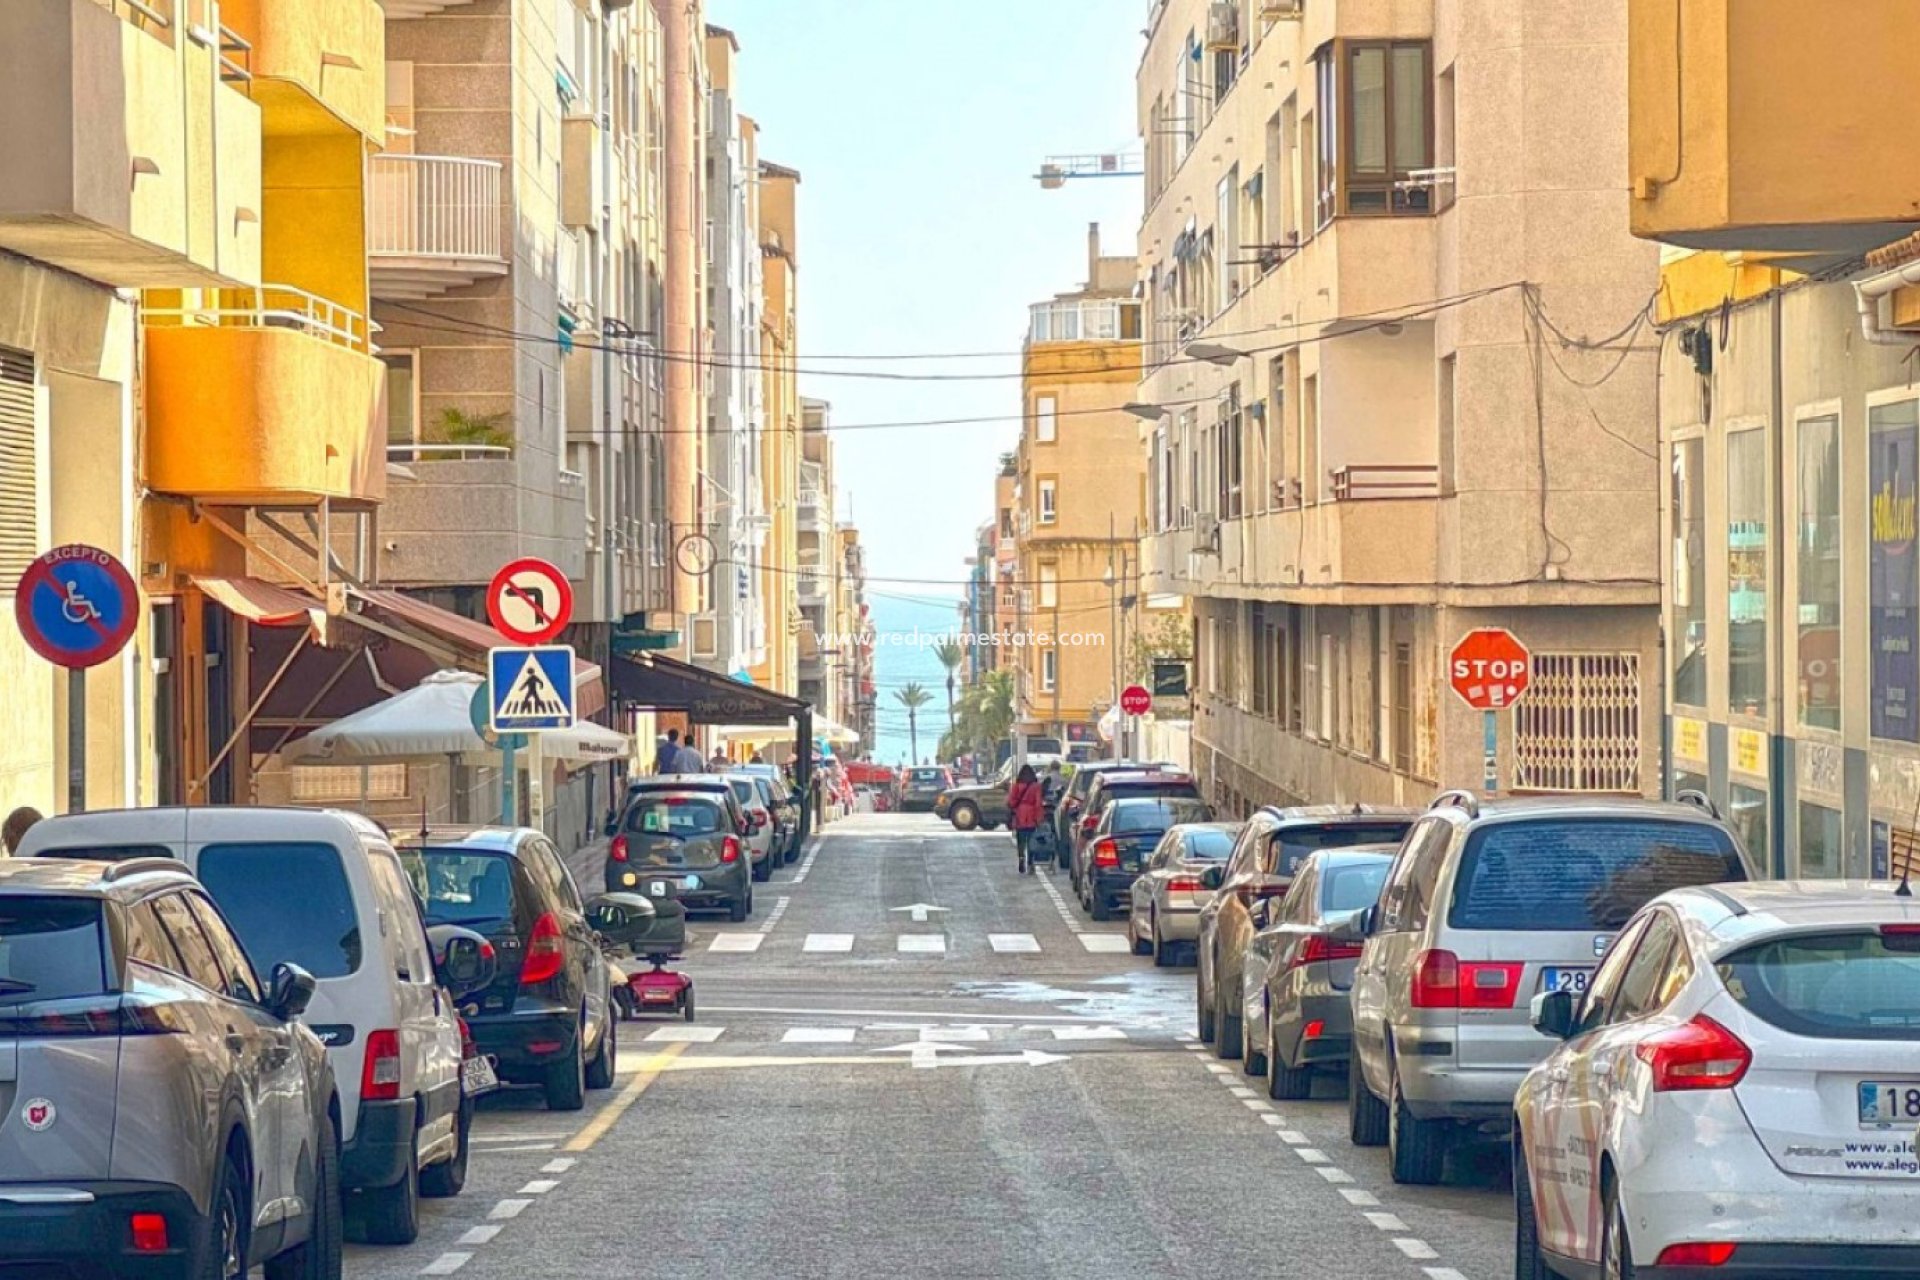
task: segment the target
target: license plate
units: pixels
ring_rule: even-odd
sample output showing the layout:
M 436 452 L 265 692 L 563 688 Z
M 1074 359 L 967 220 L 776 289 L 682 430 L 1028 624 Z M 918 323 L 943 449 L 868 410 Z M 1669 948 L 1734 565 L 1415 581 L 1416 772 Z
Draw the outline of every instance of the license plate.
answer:
M 1547 967 L 1543 969 L 1541 990 L 1549 992 L 1564 991 L 1583 996 L 1587 990 L 1594 970 L 1590 967 Z
M 1862 1126 L 1910 1125 L 1920 1120 L 1920 1081 L 1865 1081 L 1858 1084 L 1858 1105 L 1859 1121 Z
M 463 1060 L 462 1071 L 463 1092 L 468 1096 L 483 1094 L 498 1088 L 499 1082 L 491 1061 L 482 1055 Z
M 649 887 L 651 896 L 658 898 L 663 898 L 666 896 L 668 887 L 666 882 L 656 880 L 650 883 Z
M 676 998 L 676 993 L 667 989 L 651 988 L 643 991 L 642 996 L 643 1003 L 672 1003 Z

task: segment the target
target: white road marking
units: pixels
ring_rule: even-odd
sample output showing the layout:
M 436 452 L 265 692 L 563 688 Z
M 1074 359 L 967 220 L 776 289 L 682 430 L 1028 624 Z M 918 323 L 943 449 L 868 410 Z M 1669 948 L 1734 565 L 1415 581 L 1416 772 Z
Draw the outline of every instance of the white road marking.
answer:
M 896 950 L 901 953 L 944 954 L 946 948 L 946 940 L 943 934 L 899 934 L 896 940 Z
M 1340 1194 L 1352 1205 L 1359 1207 L 1378 1207 L 1381 1203 L 1377 1197 L 1369 1191 L 1362 1189 L 1349 1187 L 1341 1189 Z
M 559 1144 L 555 1141 L 541 1141 L 510 1143 L 502 1146 L 498 1140 L 485 1147 L 476 1146 L 474 1154 L 482 1155 L 531 1153 L 554 1150 Z
M 1271 1110 L 1271 1104 L 1262 1099 L 1255 1098 L 1243 1099 L 1243 1105 L 1256 1112 L 1266 1112 Z
M 1217 1076 L 1232 1075 L 1233 1069 L 1221 1063 L 1210 1061 L 1203 1064 L 1206 1070 Z
M 810 933 L 803 944 L 803 952 L 832 952 L 849 953 L 854 949 L 854 935 L 848 934 Z
M 998 953 L 1036 953 L 1042 950 L 1037 939 L 1033 934 L 1015 934 L 994 933 L 987 935 L 992 950 Z
M 955 1026 L 923 1028 L 920 1032 L 920 1041 L 924 1043 L 981 1042 L 991 1039 L 987 1028 L 982 1026 L 953 1025 Z
M 1411 1259 L 1418 1260 L 1432 1260 L 1439 1256 L 1437 1251 L 1425 1241 L 1414 1238 L 1395 1238 L 1392 1243 Z
M 503 1229 L 500 1224 L 483 1224 L 470 1228 L 455 1243 L 462 1245 L 473 1246 L 487 1244 Z
M 1263 1122 L 1271 1126 L 1277 1127 L 1286 1124 L 1286 1119 L 1283 1115 L 1276 1113 L 1264 1114 L 1260 1117 Z
M 782 1038 L 784 1043 L 803 1044 L 820 1044 L 851 1043 L 857 1033 L 857 1027 L 796 1027 L 787 1029 Z
M 1352 1176 L 1339 1168 L 1328 1166 L 1318 1166 L 1314 1170 L 1327 1181 L 1336 1184 L 1353 1182 Z
M 709 952 L 734 953 L 755 953 L 766 939 L 766 934 L 759 932 L 722 932 L 716 934 L 709 948 Z
M 772 932 L 790 905 L 791 900 L 790 896 L 781 896 L 776 899 L 773 907 L 763 922 L 758 932 L 763 936 Z
M 889 909 L 893 912 L 909 912 L 913 923 L 927 923 L 930 913 L 948 913 L 950 909 L 927 903 L 921 902 Z
M 572 1134 L 550 1133 L 536 1133 L 484 1134 L 472 1134 L 469 1141 L 476 1146 L 503 1143 L 516 1144 L 548 1140 L 563 1140 Z
M 1051 1028 L 1051 1033 L 1056 1040 L 1122 1040 L 1127 1038 L 1124 1030 L 1110 1025 L 1098 1025 L 1096 1026 L 1064 1026 Z
M 644 1037 L 645 1041 L 653 1043 L 693 1043 L 704 1044 L 716 1042 L 725 1032 L 725 1027 L 688 1025 L 674 1026 L 669 1025 L 657 1028 Z
M 1109 933 L 1081 933 L 1079 937 L 1082 945 L 1089 953 L 1128 953 L 1132 949 L 1124 935 Z
M 1423 1269 L 1426 1276 L 1433 1280 L 1467 1280 L 1465 1274 L 1455 1269 L 1447 1267 L 1428 1267 Z
M 546 1163 L 540 1170 L 544 1173 L 564 1173 L 571 1169 L 576 1162 L 573 1158 L 557 1158 Z
M 1081 933 L 1083 927 L 1077 916 L 1070 911 L 1064 898 L 1053 883 L 1051 877 L 1041 879 L 1041 886 L 1052 902 L 1058 914 L 1068 929 L 1075 934 Z
M 1362 1214 L 1369 1223 L 1378 1229 L 1386 1232 L 1401 1233 L 1409 1232 L 1410 1228 L 1396 1215 L 1385 1212 L 1374 1211 Z
M 810 842 L 791 882 L 794 886 L 803 883 L 811 869 L 820 851 L 822 840 L 817 833 L 811 837 Z
M 417 1273 L 426 1276 L 442 1276 L 455 1274 L 473 1255 L 467 1252 L 448 1252 L 440 1255 Z
M 1321 1150 L 1309 1147 L 1294 1147 L 1295 1154 L 1305 1162 L 1311 1165 L 1323 1165 L 1331 1163 L 1330 1158 Z
M 513 1220 L 533 1202 L 527 1199 L 503 1199 L 495 1204 L 489 1212 L 488 1219 L 496 1221 Z
M 539 1179 L 528 1182 L 516 1194 L 525 1196 L 536 1195 L 543 1195 L 555 1189 L 559 1184 L 558 1180 L 552 1179 Z

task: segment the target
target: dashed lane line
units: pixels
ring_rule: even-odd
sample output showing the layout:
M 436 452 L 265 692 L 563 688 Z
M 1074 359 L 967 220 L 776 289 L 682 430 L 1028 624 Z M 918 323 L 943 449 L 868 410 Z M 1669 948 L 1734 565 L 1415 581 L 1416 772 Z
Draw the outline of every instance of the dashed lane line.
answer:
M 471 1227 L 455 1243 L 465 1246 L 475 1246 L 487 1244 L 501 1232 L 502 1226 L 497 1223 L 488 1223 Z
M 711 953 L 752 953 L 757 951 L 766 939 L 766 934 L 757 932 L 721 932 L 716 934 L 708 949 Z
M 1423 1261 L 1438 1259 L 1439 1254 L 1432 1246 L 1423 1240 L 1415 1238 L 1394 1238 L 1392 1243 L 1411 1259 Z
M 645 1042 L 657 1044 L 709 1044 L 718 1040 L 726 1031 L 726 1027 L 709 1025 L 703 1026 L 687 1024 L 683 1025 L 667 1025 L 656 1028 L 643 1038 Z M 643 1066 L 642 1073 L 647 1069 Z
M 1103 933 L 1081 932 L 1078 938 L 1087 952 L 1094 953 L 1126 953 L 1131 951 L 1131 945 L 1124 935 L 1115 933 Z
M 812 933 L 806 937 L 802 948 L 803 952 L 850 953 L 853 949 L 855 937 L 851 934 Z
M 577 1161 L 572 1158 L 558 1158 L 549 1161 L 541 1167 L 541 1172 L 552 1174 L 564 1173 L 571 1169 Z
M 1047 1014 L 1001 1014 L 981 1013 L 949 1014 L 917 1010 L 851 1008 L 740 1006 L 712 1006 L 703 1004 L 701 1008 L 709 1012 L 830 1017 L 870 1017 L 919 1019 L 937 1021 L 979 1022 L 984 1021 L 1000 1022 L 1097 1023 L 1103 1019 L 1081 1015 Z
M 1035 935 L 1028 933 L 1012 934 L 1000 933 L 989 933 L 988 938 L 992 950 L 997 953 L 1037 953 L 1042 949 Z
M 528 1182 L 515 1194 L 525 1196 L 544 1195 L 550 1192 L 560 1184 L 556 1179 L 537 1179 Z
M 782 1038 L 782 1043 L 799 1044 L 844 1044 L 853 1042 L 859 1028 L 849 1027 L 794 1027 L 787 1029 Z
M 425 1276 L 442 1276 L 451 1275 L 459 1271 L 472 1256 L 470 1252 L 447 1252 L 440 1255 L 420 1270 L 419 1274 Z
M 809 874 L 820 851 L 822 840 L 820 835 L 814 834 L 790 883 L 795 886 L 803 883 Z
M 944 954 L 946 949 L 946 937 L 940 934 L 899 934 L 896 939 L 896 948 L 899 953 Z
M 529 1199 L 521 1198 L 509 1198 L 498 1201 L 488 1213 L 489 1220 L 504 1221 L 516 1218 L 533 1202 Z

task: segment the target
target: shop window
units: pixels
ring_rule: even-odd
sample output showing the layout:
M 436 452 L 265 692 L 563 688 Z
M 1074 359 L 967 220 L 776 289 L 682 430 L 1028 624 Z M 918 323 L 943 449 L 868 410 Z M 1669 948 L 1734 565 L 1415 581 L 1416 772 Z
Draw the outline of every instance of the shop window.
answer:
M 1728 821 L 1750 856 L 1752 864 L 1763 877 L 1770 874 L 1771 864 L 1768 839 L 1768 797 L 1765 790 L 1734 783 L 1729 790 Z
M 1841 542 L 1839 428 L 1837 415 L 1802 420 L 1798 425 L 1798 522 L 1797 537 L 1798 575 L 1798 707 L 1802 725 L 1835 730 L 1840 728 L 1841 684 Z
M 1672 660 L 1671 693 L 1673 703 L 1704 708 L 1707 696 L 1706 641 L 1707 622 L 1705 528 L 1704 439 L 1696 436 L 1674 441 L 1670 459 L 1670 487 L 1672 616 L 1669 629 Z
M 1768 684 L 1767 653 L 1768 598 L 1767 507 L 1768 458 L 1767 435 L 1763 427 L 1730 432 L 1727 438 L 1728 675 L 1729 705 L 1732 714 L 1757 717 L 1765 715 Z
M 1920 483 L 1920 402 L 1908 400 L 1869 409 L 1869 613 L 1871 648 L 1871 735 L 1907 743 L 1920 742 L 1920 623 L 1916 547 L 1916 485 Z
M 1802 878 L 1836 878 L 1844 875 L 1844 841 L 1842 815 L 1838 810 L 1802 802 L 1799 806 L 1799 824 L 1796 875 Z

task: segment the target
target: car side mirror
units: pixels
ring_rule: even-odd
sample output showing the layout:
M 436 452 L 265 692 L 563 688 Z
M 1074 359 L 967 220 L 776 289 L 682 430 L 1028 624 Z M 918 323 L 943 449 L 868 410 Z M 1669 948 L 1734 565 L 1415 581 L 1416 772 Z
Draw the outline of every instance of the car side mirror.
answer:
M 1203 890 L 1212 891 L 1218 891 L 1224 882 L 1225 867 L 1221 865 L 1212 865 L 1202 870 L 1198 880 Z
M 285 961 L 275 965 L 270 977 L 267 1010 L 282 1021 L 290 1021 L 299 1017 L 307 1010 L 315 991 L 315 980 L 309 972 L 297 965 Z
M 1530 1021 L 1535 1031 L 1555 1039 L 1564 1040 L 1571 1038 L 1578 1026 L 1579 1014 L 1577 996 L 1571 991 L 1557 990 L 1542 993 L 1534 997 L 1530 1009 Z
M 610 893 L 592 899 L 585 906 L 585 915 L 589 924 L 607 942 L 614 945 L 627 945 L 650 931 L 657 914 L 653 904 L 641 895 L 629 893 Z
M 1367 928 L 1372 908 L 1356 911 L 1330 924 L 1325 931 L 1330 941 L 1352 945 L 1362 944 L 1369 935 Z
M 497 955 L 491 943 L 475 931 L 455 925 L 436 925 L 427 931 L 433 954 L 436 979 L 457 1001 L 491 985 L 497 975 Z

